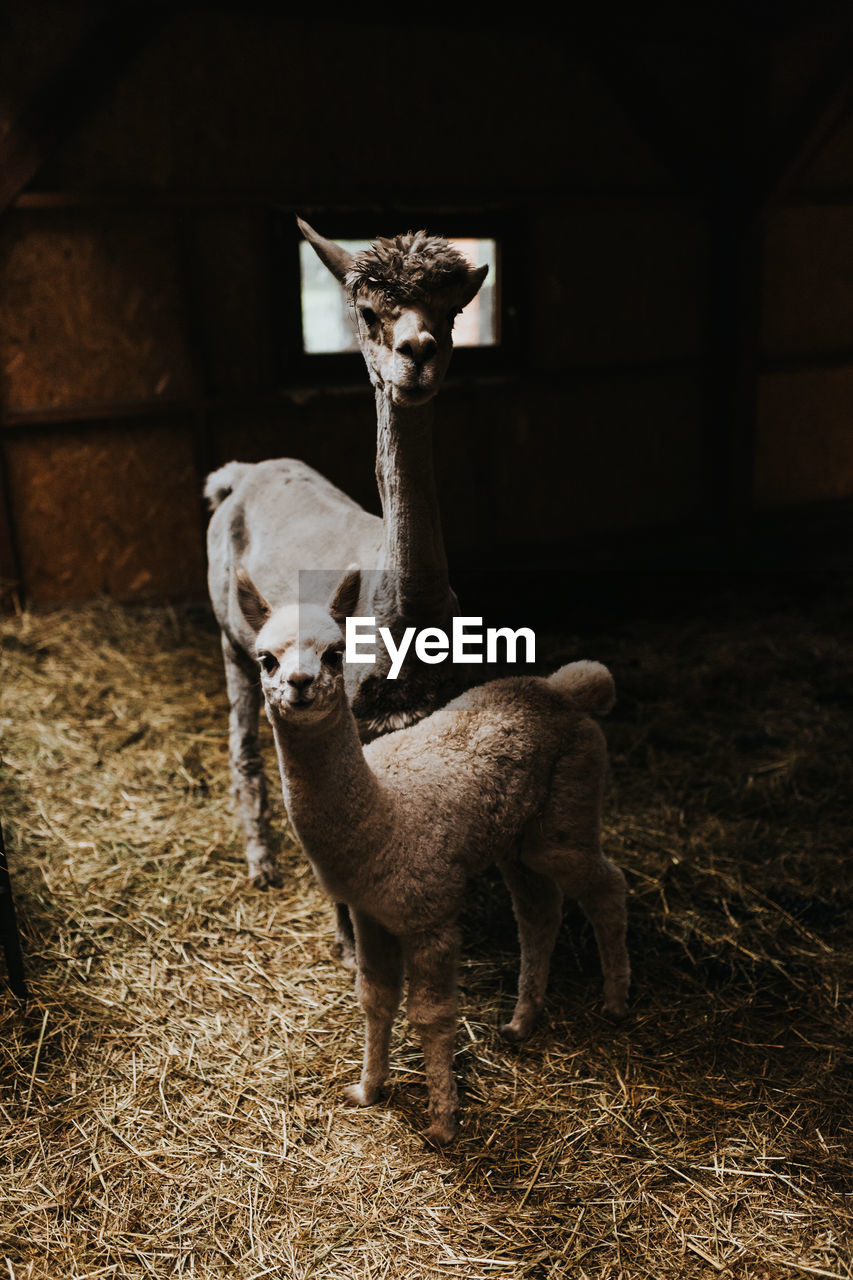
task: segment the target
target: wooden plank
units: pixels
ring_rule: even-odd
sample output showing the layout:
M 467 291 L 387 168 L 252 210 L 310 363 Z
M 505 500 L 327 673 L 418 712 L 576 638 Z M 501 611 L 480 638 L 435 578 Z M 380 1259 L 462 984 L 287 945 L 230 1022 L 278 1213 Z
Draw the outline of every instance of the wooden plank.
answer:
M 11 485 L 15 494 L 15 514 L 23 580 L 30 604 L 47 607 L 106 594 L 119 599 L 165 599 L 200 598 L 204 588 L 204 555 L 191 422 L 161 419 L 135 424 L 134 431 L 116 431 L 102 425 L 86 424 L 77 431 L 27 433 L 4 443 Z

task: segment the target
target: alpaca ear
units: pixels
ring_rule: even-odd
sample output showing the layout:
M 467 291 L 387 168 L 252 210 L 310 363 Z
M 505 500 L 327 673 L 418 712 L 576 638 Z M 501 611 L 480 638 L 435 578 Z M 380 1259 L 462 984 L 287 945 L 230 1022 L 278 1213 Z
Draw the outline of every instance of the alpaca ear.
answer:
M 254 584 L 242 566 L 236 573 L 237 593 L 238 603 L 244 618 L 248 624 L 256 634 L 261 630 L 271 615 L 271 608 Z
M 350 566 L 346 573 L 337 586 L 329 605 L 329 611 L 332 617 L 342 627 L 347 618 L 355 614 L 358 604 L 361 586 L 361 572 L 359 566 Z
M 347 274 L 352 267 L 353 255 L 334 242 L 321 236 L 304 220 L 297 216 L 297 222 L 300 230 L 307 241 L 311 244 L 318 256 L 339 282 L 343 285 Z
M 467 282 L 463 289 L 460 305 L 463 307 L 472 301 L 480 289 L 485 279 L 488 272 L 488 264 L 485 264 L 477 268 L 471 268 L 468 272 Z

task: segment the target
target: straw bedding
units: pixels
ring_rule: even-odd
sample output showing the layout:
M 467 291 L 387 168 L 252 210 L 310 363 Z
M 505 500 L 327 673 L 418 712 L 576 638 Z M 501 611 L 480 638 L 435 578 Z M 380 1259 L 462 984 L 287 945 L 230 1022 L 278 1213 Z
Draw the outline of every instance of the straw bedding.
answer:
M 509 1007 L 517 963 L 511 911 L 495 876 L 476 882 L 466 918 L 457 1065 L 463 1104 L 462 1135 L 447 1152 L 432 1151 L 418 1137 L 426 1112 L 420 1055 L 403 1018 L 397 1023 L 390 1088 L 382 1103 L 364 1112 L 344 1104 L 341 1087 L 356 1076 L 361 1039 L 351 977 L 332 956 L 331 912 L 280 821 L 285 889 L 251 890 L 228 800 L 226 706 L 216 634 L 206 613 L 97 607 L 2 622 L 0 805 L 26 952 L 31 1001 L 26 1010 L 0 988 L 0 1271 L 17 1280 L 141 1277 L 483 1278 L 488 1277 L 852 1277 L 850 1147 L 850 720 L 853 654 L 841 628 L 851 592 L 839 579 L 707 597 L 700 613 L 637 618 L 594 634 L 551 637 L 548 661 L 592 655 L 612 665 L 620 699 L 607 724 L 613 774 L 606 812 L 606 845 L 629 876 L 634 1009 L 628 1026 L 614 1028 L 600 1012 L 600 981 L 591 931 L 572 905 L 558 945 L 546 1014 L 532 1040 L 513 1050 L 495 1030 Z

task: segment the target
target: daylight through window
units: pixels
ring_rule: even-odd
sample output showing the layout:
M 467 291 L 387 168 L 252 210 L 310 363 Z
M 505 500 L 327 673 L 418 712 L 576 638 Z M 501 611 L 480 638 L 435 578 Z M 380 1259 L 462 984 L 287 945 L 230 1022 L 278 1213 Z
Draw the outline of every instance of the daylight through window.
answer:
M 358 350 L 353 312 L 347 305 L 343 291 L 320 260 L 308 242 L 303 240 L 299 245 L 300 259 L 303 350 L 309 354 L 349 352 Z M 499 342 L 499 300 L 497 284 L 497 242 L 493 239 L 449 238 L 451 243 L 475 266 L 488 264 L 489 270 L 481 290 L 457 319 L 454 328 L 454 347 L 489 347 Z M 353 254 L 367 248 L 371 242 L 367 240 L 342 239 L 337 242 Z

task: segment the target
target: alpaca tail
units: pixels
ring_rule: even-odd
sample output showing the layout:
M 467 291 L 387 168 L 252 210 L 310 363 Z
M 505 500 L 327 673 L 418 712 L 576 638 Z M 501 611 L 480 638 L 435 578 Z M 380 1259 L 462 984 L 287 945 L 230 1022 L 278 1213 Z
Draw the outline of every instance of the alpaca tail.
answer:
M 204 494 L 211 512 L 215 511 L 234 489 L 244 473 L 252 464 L 231 461 L 208 475 L 204 488 Z
M 595 661 L 581 660 L 561 667 L 548 678 L 548 682 L 557 693 L 569 700 L 579 711 L 600 714 L 606 714 L 613 705 L 615 698 L 615 685 L 611 674 L 605 666 Z

